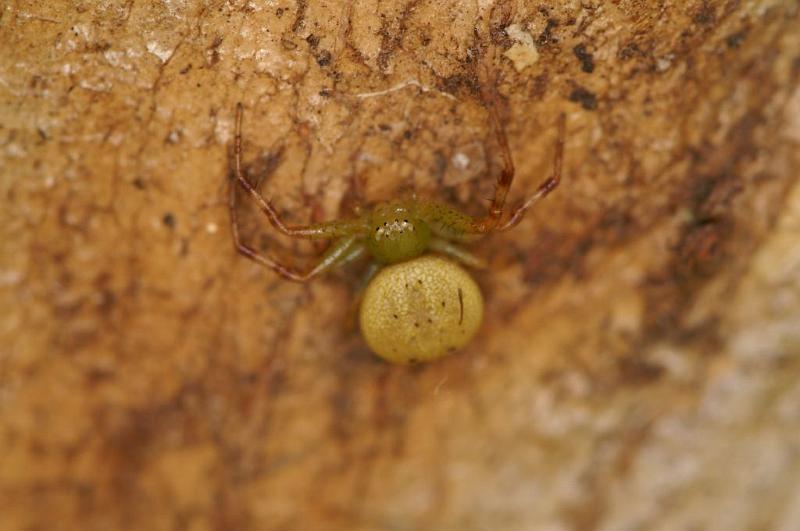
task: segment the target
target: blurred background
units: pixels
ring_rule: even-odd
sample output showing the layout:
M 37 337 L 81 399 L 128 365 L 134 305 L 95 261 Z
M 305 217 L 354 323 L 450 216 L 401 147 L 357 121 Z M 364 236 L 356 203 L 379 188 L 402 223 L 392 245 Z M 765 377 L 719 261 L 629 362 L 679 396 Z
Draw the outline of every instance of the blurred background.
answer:
M 0 529 L 485 530 L 796 530 L 800 528 L 800 65 L 800 4 L 794 0 L 706 0 L 631 2 L 365 0 L 97 2 L 9 1 L 0 10 L 0 500 Z M 247 171 L 292 223 L 334 219 L 381 200 L 418 194 L 480 215 L 492 191 L 499 155 L 479 93 L 481 64 L 491 65 L 517 174 L 508 199 L 513 206 L 551 172 L 556 117 L 567 114 L 563 183 L 512 231 L 491 236 L 473 249 L 491 265 L 475 275 L 486 297 L 487 313 L 479 336 L 462 353 L 414 369 L 386 364 L 370 354 L 343 308 L 352 306 L 363 267 L 355 266 L 302 285 L 287 282 L 234 253 L 225 201 L 236 102 L 245 106 L 243 151 Z M 277 236 L 256 209 L 242 201 L 243 232 L 250 244 L 299 266 L 312 262 L 320 247 Z

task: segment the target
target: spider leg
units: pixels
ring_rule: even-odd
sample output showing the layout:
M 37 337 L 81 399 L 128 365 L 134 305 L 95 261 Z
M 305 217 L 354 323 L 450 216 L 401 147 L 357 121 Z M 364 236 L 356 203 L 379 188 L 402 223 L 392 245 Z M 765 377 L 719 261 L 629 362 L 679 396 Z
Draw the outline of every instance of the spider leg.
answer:
M 366 288 L 370 282 L 382 267 L 380 264 L 373 262 L 369 264 L 358 284 L 351 302 L 345 322 L 347 327 L 351 329 L 355 328 L 358 318 L 359 309 L 364 296 Z
M 252 260 L 262 266 L 275 272 L 286 279 L 298 282 L 305 282 L 316 276 L 337 266 L 354 260 L 364 254 L 366 250 L 363 242 L 359 241 L 357 235 L 351 235 L 341 238 L 329 247 L 316 265 L 307 271 L 301 272 L 257 251 L 252 247 L 242 241 L 240 235 L 236 205 L 236 185 L 232 181 L 229 185 L 229 195 L 228 202 L 230 214 L 230 226 L 235 248 L 242 255 Z
M 556 141 L 552 175 L 542 182 L 535 193 L 523 202 L 519 207 L 515 209 L 508 221 L 496 227 L 496 231 L 504 231 L 515 227 L 521 220 L 528 209 L 541 199 L 545 197 L 559 185 L 561 178 L 566 125 L 566 117 L 563 113 L 559 116 L 558 127 L 558 136 Z
M 558 124 L 558 135 L 555 146 L 552 175 L 539 185 L 535 193 L 529 197 L 518 207 L 511 214 L 507 221 L 501 222 L 490 217 L 476 218 L 460 212 L 442 203 L 430 201 L 417 201 L 416 206 L 418 214 L 430 225 L 433 232 L 438 238 L 462 243 L 472 241 L 481 235 L 495 231 L 503 231 L 511 229 L 519 223 L 528 209 L 555 189 L 559 184 L 561 179 L 563 162 L 563 155 L 566 132 L 566 115 L 560 114 Z M 439 243 L 431 243 L 432 248 Z M 468 261 L 463 262 L 470 265 Z
M 469 232 L 480 234 L 492 232 L 499 223 L 503 213 L 505 202 L 515 174 L 515 169 L 505 129 L 500 119 L 499 113 L 500 99 L 498 94 L 496 77 L 489 66 L 485 65 L 486 74 L 485 75 L 486 81 L 481 84 L 481 97 L 489 115 L 490 128 L 500 149 L 502 164 L 495 186 L 494 194 L 487 215 L 481 218 L 474 219 Z
M 453 258 L 467 266 L 476 269 L 486 269 L 487 265 L 485 261 L 481 258 L 476 256 L 450 241 L 437 237 L 433 237 L 429 244 L 429 248 L 434 251 Z
M 236 181 L 255 201 L 260 210 L 266 215 L 272 226 L 285 235 L 298 238 L 334 238 L 363 233 L 366 229 L 361 219 L 342 220 L 301 226 L 286 225 L 271 202 L 263 198 L 253 185 L 244 177 L 241 166 L 241 133 L 243 110 L 242 104 L 238 103 L 236 108 L 235 137 L 234 143 L 235 159 L 235 170 L 234 174 Z
M 509 146 L 505 128 L 500 119 L 498 110 L 499 104 L 499 97 L 496 86 L 492 86 L 491 89 L 484 87 L 482 91 L 484 101 L 486 101 L 489 112 L 490 125 L 500 149 L 502 160 L 502 165 L 495 188 L 494 196 L 488 214 L 487 221 L 492 228 L 498 224 L 502 215 L 506 198 L 515 174 L 515 167 Z
M 344 253 L 340 255 L 334 263 L 332 263 L 332 267 L 340 267 L 356 261 L 366 255 L 367 251 L 366 245 L 362 242 L 356 242 L 349 246 Z M 336 246 L 338 242 L 335 242 L 331 247 Z M 340 241 L 348 239 L 348 238 L 344 238 Z M 353 236 L 349 237 L 349 238 L 353 238 Z

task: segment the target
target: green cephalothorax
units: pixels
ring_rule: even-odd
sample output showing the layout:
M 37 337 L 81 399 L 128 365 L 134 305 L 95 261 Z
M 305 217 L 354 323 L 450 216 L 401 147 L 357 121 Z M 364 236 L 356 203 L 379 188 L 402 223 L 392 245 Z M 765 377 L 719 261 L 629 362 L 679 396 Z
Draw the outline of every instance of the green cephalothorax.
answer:
M 371 231 L 367 234 L 366 243 L 367 247 L 374 259 L 378 262 L 384 264 L 391 264 L 414 258 L 425 252 L 429 245 L 431 234 L 429 225 L 417 216 L 414 208 L 410 208 L 413 204 L 395 202 L 379 205 L 370 213 L 368 224 Z

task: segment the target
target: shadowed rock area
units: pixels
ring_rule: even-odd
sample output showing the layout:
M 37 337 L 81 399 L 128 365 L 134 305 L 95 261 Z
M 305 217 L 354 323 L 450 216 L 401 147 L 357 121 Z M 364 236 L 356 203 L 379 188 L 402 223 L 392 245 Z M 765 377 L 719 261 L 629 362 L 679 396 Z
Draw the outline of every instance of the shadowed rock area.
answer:
M 328 1 L 85 2 L 9 1 L 0 12 L 0 504 L 0 530 L 60 529 L 586 531 L 659 530 L 800 530 L 800 31 L 800 4 L 795 0 L 686 0 L 594 2 Z M 245 105 L 244 156 L 247 173 L 293 224 L 348 216 L 354 207 L 412 194 L 443 200 L 473 215 L 485 212 L 501 159 L 480 94 L 483 64 L 491 63 L 517 174 L 508 201 L 515 206 L 550 173 L 558 115 L 568 116 L 563 182 L 517 226 L 472 247 L 491 267 L 475 274 L 487 302 L 480 336 L 461 352 L 433 364 L 410 368 L 386 364 L 369 353 L 350 314 L 363 266 L 351 267 L 303 285 L 286 281 L 235 254 L 228 228 L 226 189 L 236 102 Z M 285 239 L 241 196 L 243 236 L 257 248 L 303 268 L 321 252 L 319 245 Z

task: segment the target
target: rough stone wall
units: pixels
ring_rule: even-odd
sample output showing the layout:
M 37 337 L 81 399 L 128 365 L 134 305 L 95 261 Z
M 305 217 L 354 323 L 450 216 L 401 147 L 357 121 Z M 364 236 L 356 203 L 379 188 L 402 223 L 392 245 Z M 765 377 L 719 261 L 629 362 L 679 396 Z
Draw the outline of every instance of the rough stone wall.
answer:
M 551 530 L 794 530 L 800 528 L 800 62 L 800 7 L 796 0 L 450 1 L 7 1 L 0 9 L 0 529 Z M 509 198 L 514 204 L 549 173 L 557 115 L 568 114 L 564 183 L 513 231 L 491 237 L 475 249 L 492 267 L 475 275 L 486 294 L 488 314 L 480 337 L 463 352 L 432 365 L 412 369 L 385 365 L 370 355 L 345 313 L 358 283 L 358 267 L 303 285 L 288 283 L 233 253 L 224 193 L 235 103 L 246 106 L 244 154 L 250 175 L 262 177 L 262 190 L 295 223 L 346 216 L 353 206 L 416 192 L 479 214 L 491 189 L 498 155 L 477 90 L 475 62 L 488 49 L 497 50 L 494 64 L 517 175 Z M 277 237 L 255 209 L 242 207 L 246 236 L 261 249 L 303 265 L 320 249 Z

